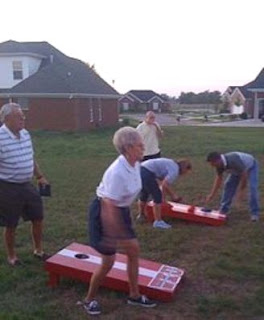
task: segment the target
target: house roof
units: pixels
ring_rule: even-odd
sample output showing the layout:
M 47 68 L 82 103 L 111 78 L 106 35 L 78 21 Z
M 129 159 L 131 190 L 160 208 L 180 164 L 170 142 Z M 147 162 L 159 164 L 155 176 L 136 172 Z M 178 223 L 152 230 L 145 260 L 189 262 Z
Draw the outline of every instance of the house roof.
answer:
M 243 86 L 239 87 L 240 90 L 244 96 L 244 97 L 248 99 L 253 97 L 252 92 L 251 93 L 248 89 L 251 84 L 251 82 L 249 82 L 249 83 Z
M 15 55 L 19 54 L 30 55 L 36 55 L 40 56 L 45 57 L 44 60 L 45 64 L 50 61 L 50 57 L 53 56 L 53 62 L 57 63 L 62 61 L 68 57 L 47 42 L 18 42 L 11 40 L 1 43 L 0 43 L 0 56 L 3 55 L 10 55 L 14 54 Z
M 229 86 L 227 90 L 225 91 L 227 92 L 231 95 L 233 94 L 236 89 L 240 90 L 240 91 L 245 98 L 248 99 L 252 97 L 252 92 L 248 91 L 248 88 L 251 83 L 251 82 L 243 86 Z
M 95 71 L 86 64 L 80 60 L 68 57 L 47 42 L 22 42 L 8 41 L 0 44 L 0 55 L 7 54 L 36 54 L 44 57 L 38 71 L 13 87 L 9 89 L 1 89 L 0 93 L 21 94 L 32 94 L 36 95 L 41 94 L 65 94 L 84 95 L 113 96 L 118 97 L 119 93 L 99 76 Z
M 151 100 L 155 97 L 158 97 L 162 102 L 163 100 L 163 98 L 158 94 L 151 90 L 131 90 L 125 95 L 131 95 L 136 98 L 141 102 L 147 102 Z
M 264 90 L 264 68 L 263 68 L 255 79 L 256 80 L 253 80 L 248 86 L 249 91 L 251 89 L 257 89 Z

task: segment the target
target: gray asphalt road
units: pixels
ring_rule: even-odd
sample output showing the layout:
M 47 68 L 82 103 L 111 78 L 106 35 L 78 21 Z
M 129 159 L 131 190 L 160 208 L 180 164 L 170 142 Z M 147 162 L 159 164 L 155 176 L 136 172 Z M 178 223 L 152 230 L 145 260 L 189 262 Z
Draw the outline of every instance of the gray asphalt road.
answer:
M 226 127 L 260 127 L 264 128 L 264 122 L 263 122 L 260 120 L 255 120 L 252 119 L 248 120 L 243 120 L 223 122 L 214 123 L 202 124 L 204 126 L 209 126 Z
M 190 126 L 206 126 L 227 127 L 263 127 L 264 129 L 264 123 L 260 120 L 252 120 L 254 119 L 244 120 L 231 121 L 221 122 L 197 122 L 193 120 L 190 118 L 181 118 L 180 122 L 178 122 L 175 116 L 176 115 L 171 114 L 159 113 L 161 114 L 156 114 L 156 118 L 158 123 L 162 126 L 175 126 L 179 125 Z M 145 116 L 144 114 L 126 114 L 126 116 L 130 117 L 139 121 L 143 121 Z

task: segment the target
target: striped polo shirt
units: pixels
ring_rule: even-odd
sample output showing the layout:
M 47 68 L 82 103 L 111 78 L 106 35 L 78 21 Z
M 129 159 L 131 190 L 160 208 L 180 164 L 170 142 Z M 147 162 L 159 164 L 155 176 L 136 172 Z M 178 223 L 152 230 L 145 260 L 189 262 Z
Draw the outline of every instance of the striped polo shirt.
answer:
M 20 138 L 16 137 L 7 127 L 5 124 L 0 127 L 0 180 L 9 182 L 18 183 L 23 183 L 28 182 L 32 179 L 33 175 L 34 166 L 33 151 L 32 143 L 30 135 L 27 130 L 23 129 L 20 132 Z

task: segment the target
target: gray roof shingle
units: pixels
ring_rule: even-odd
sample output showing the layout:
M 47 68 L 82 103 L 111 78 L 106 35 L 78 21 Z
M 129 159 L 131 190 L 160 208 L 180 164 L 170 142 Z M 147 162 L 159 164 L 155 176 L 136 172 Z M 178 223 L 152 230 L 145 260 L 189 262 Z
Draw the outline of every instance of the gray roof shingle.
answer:
M 255 80 L 251 82 L 248 86 L 248 89 L 262 89 L 263 91 L 264 87 L 264 68 L 263 68 L 255 79 Z

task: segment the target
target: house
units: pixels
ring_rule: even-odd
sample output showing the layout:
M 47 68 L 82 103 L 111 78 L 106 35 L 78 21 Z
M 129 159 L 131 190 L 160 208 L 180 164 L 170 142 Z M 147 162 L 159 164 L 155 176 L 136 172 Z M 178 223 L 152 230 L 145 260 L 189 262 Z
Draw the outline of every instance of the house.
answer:
M 26 116 L 26 128 L 33 129 L 67 131 L 85 131 L 97 127 L 103 127 L 115 125 L 118 121 L 118 100 L 120 96 L 117 91 L 108 84 L 91 68 L 85 63 L 77 59 L 71 58 L 61 52 L 47 42 L 18 42 L 9 40 L 0 44 L 0 106 L 9 101 L 18 102 L 23 109 Z
M 261 118 L 264 114 L 264 67 L 256 78 L 252 81 L 243 86 L 229 86 L 223 94 L 223 101 L 226 101 L 229 109 L 231 113 L 240 113 L 245 112 L 251 117 L 255 119 Z
M 121 97 L 119 99 L 119 109 L 121 112 L 124 111 L 148 111 L 150 110 L 158 112 L 167 111 L 170 109 L 170 104 L 166 98 L 158 94 L 151 90 L 131 90 L 125 94 Z
M 223 94 L 222 99 L 227 108 L 230 113 L 235 114 L 240 114 L 244 112 L 251 114 L 250 107 L 249 108 L 250 102 L 251 100 L 252 102 L 253 97 L 252 93 L 247 90 L 247 85 L 243 86 L 229 86 L 225 92 Z
M 264 68 L 263 68 L 254 81 L 253 81 L 248 85 L 247 90 L 252 93 L 253 97 L 253 98 L 250 104 L 250 108 L 253 118 L 256 119 L 260 118 L 264 116 Z

